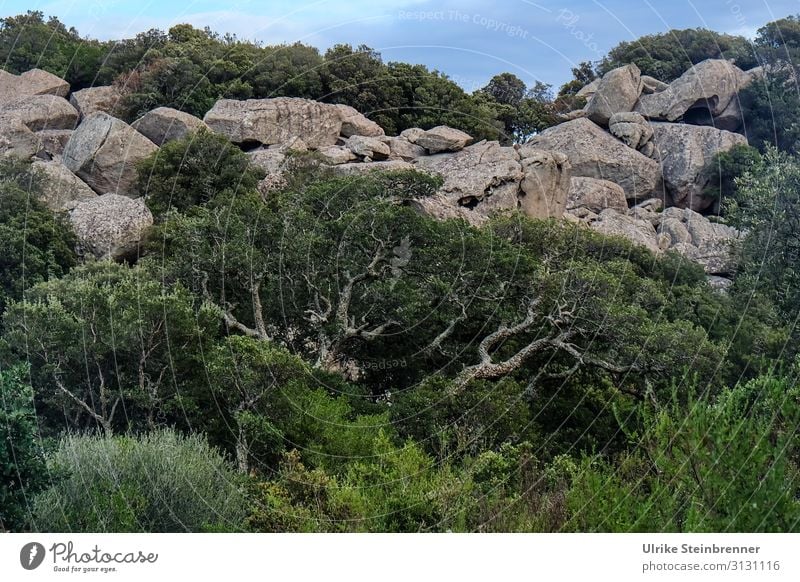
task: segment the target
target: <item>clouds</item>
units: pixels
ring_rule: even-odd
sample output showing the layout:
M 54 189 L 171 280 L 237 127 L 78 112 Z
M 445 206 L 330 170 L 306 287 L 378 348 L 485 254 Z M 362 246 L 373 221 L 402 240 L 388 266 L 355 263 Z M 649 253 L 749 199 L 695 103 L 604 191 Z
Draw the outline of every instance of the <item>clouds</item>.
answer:
M 514 72 L 530 85 L 538 79 L 558 85 L 570 78 L 570 68 L 585 60 L 597 60 L 620 41 L 673 28 L 705 27 L 750 37 L 767 21 L 798 11 L 798 2 L 791 0 L 756 2 L 749 0 L 675 0 L 668 2 L 617 0 L 508 0 L 492 3 L 481 0 L 351 0 L 346 2 L 327 0 L 228 0 L 177 0 L 60 0 L 38 3 L 22 0 L 2 2 L 3 13 L 14 14 L 35 8 L 56 16 L 85 35 L 104 39 L 128 36 L 150 28 L 167 28 L 182 21 L 270 44 L 301 41 L 325 49 L 337 43 L 366 44 L 381 51 L 385 59 L 422 63 L 446 73 L 469 90 L 484 85 L 492 75 L 504 71 Z

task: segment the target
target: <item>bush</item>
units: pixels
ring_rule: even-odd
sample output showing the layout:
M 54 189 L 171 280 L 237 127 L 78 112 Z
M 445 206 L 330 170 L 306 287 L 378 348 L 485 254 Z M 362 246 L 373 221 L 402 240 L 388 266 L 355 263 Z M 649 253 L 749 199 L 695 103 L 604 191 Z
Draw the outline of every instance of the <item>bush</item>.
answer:
M 234 193 L 254 190 L 265 174 L 250 164 L 248 156 L 222 136 L 216 135 L 204 129 L 180 139 L 167 143 L 142 162 L 138 168 L 140 189 L 145 194 L 148 205 L 155 215 L 161 215 L 171 208 L 182 212 L 193 206 L 206 203 L 225 191 Z
M 50 532 L 170 532 L 239 531 L 244 515 L 244 497 L 239 479 L 227 461 L 200 436 L 185 437 L 171 431 L 157 431 L 141 437 L 124 436 L 107 438 L 96 436 L 65 436 L 48 463 L 49 469 L 64 476 L 53 486 L 34 499 L 33 521 L 36 530 Z

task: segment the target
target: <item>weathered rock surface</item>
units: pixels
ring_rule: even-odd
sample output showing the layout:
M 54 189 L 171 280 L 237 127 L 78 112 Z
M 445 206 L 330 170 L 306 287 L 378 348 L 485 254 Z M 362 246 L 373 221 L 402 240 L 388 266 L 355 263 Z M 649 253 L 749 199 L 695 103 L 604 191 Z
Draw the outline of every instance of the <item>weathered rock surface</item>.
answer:
M 587 104 L 586 109 L 589 119 L 600 125 L 606 126 L 613 114 L 621 112 L 629 112 L 633 110 L 642 92 L 643 87 L 639 68 L 634 64 L 630 64 L 610 71 L 603 76 L 598 85 L 595 92 Z
M 268 174 L 273 174 L 281 172 L 284 168 L 286 161 L 286 156 L 285 152 L 278 149 L 259 149 L 247 153 L 252 164 L 263 170 Z
M 462 150 L 468 144 L 472 141 L 472 137 L 462 131 L 446 126 L 437 126 L 414 137 L 414 139 L 410 139 L 408 135 L 404 136 L 415 144 L 424 148 L 431 154 L 443 152 L 454 152 Z
M 0 105 L 12 100 L 28 96 L 41 95 L 53 95 L 64 98 L 69 93 L 70 85 L 62 79 L 48 72 L 38 69 L 33 69 L 18 76 L 4 71 L 0 71 Z
M 457 153 L 446 153 L 418 158 L 412 167 L 442 176 L 444 182 L 437 195 L 420 201 L 421 207 L 432 216 L 441 217 L 450 217 L 459 216 L 474 224 L 478 224 L 486 219 L 491 212 L 499 210 L 512 210 L 518 208 L 518 194 L 520 190 L 520 184 L 524 176 L 518 154 L 513 148 L 501 147 L 498 142 L 482 142 L 468 147 Z
M 609 207 L 621 213 L 627 212 L 628 208 L 624 190 L 616 184 L 605 180 L 582 177 L 572 177 L 570 186 L 567 204 L 567 209 L 572 210 L 580 208 L 584 208 L 598 214 Z
M 99 259 L 121 260 L 135 257 L 146 230 L 153 224 L 153 217 L 142 199 L 134 199 L 114 194 L 106 194 L 90 200 L 78 202 L 69 214 L 70 221 L 84 251 Z
M 596 93 L 601 80 L 600 78 L 599 78 L 592 81 L 583 87 L 576 93 L 576 97 L 583 97 L 587 99 L 587 101 Z
M 78 111 L 83 119 L 96 112 L 102 112 L 114 115 L 119 107 L 122 96 L 115 86 L 100 86 L 82 89 L 71 94 L 70 98 L 70 102 Z
M 655 253 L 661 251 L 658 244 L 656 230 L 650 222 L 644 219 L 629 215 L 620 213 L 612 209 L 606 209 L 600 213 L 598 220 L 591 223 L 591 227 L 600 232 L 607 235 L 621 236 L 636 244 L 643 246 Z
M 656 187 L 661 174 L 658 162 L 643 155 L 612 136 L 594 123 L 587 119 L 577 119 L 552 127 L 530 140 L 527 144 L 535 148 L 564 153 L 568 158 L 571 165 L 573 176 L 597 178 L 611 181 L 622 187 L 628 199 L 639 199 L 648 198 Z
M 742 135 L 706 126 L 660 123 L 651 123 L 654 131 L 654 142 L 656 149 L 656 156 L 660 160 L 663 173 L 663 180 L 667 191 L 672 198 L 674 205 L 698 211 L 707 209 L 715 203 L 716 198 L 704 196 L 703 192 L 709 182 L 714 170 L 711 166 L 714 157 L 717 153 L 726 151 L 738 145 L 748 144 L 746 138 Z
M 701 114 L 715 117 L 723 113 L 740 90 L 752 81 L 752 77 L 728 61 L 721 59 L 709 59 L 695 65 L 680 77 L 671 83 L 667 89 L 650 95 L 642 95 L 635 110 L 650 119 L 659 120 L 674 121 L 691 114 L 693 110 L 700 110 Z
M 630 147 L 639 151 L 648 157 L 652 157 L 654 150 L 654 145 L 652 144 L 653 130 L 643 116 L 634 112 L 626 112 L 624 113 L 617 113 L 612 116 L 609 121 L 609 132 Z
M 25 124 L 18 120 L 11 119 L 6 121 L 0 125 L 0 155 L 4 157 L 16 157 L 25 159 L 35 155 L 40 151 L 40 139 Z
M 147 113 L 132 123 L 131 127 L 140 132 L 154 143 L 159 146 L 170 141 L 180 139 L 189 134 L 207 127 L 203 121 L 190 114 L 166 107 L 159 107 Z
M 98 195 L 87 185 L 62 164 L 56 161 L 33 160 L 32 167 L 44 179 L 43 190 L 44 196 L 42 200 L 51 210 L 56 211 L 71 209 L 77 201 L 95 199 Z
M 642 74 L 641 79 L 643 87 L 643 93 L 648 94 L 656 93 L 667 89 L 669 85 L 651 76 L 643 75 Z
M 529 217 L 536 218 L 561 218 L 566 208 L 570 188 L 571 168 L 567 156 L 561 153 L 534 149 L 529 147 L 524 147 L 519 150 L 520 160 L 523 176 L 518 196 L 520 210 Z
M 390 147 L 390 157 L 394 159 L 401 159 L 407 161 L 412 161 L 417 158 L 426 155 L 426 150 L 420 146 L 413 144 L 404 137 L 385 137 L 384 142 Z
M 663 211 L 658 232 L 669 236 L 668 248 L 703 266 L 707 274 L 729 276 L 734 274 L 736 267 L 734 246 L 741 236 L 738 230 L 726 225 L 712 222 L 707 218 L 689 209 L 682 209 L 671 207 Z
M 376 137 L 384 135 L 384 130 L 376 123 L 369 119 L 352 107 L 342 104 L 337 105 L 342 123 L 341 131 L 341 135 L 345 137 L 350 137 L 356 135 L 370 137 Z
M 357 157 L 349 147 L 343 146 L 328 146 L 319 149 L 317 152 L 325 164 L 334 165 L 346 164 L 357 159 Z
M 60 158 L 72 134 L 72 130 L 42 130 L 35 133 L 39 141 L 39 153 L 44 155 L 41 157 L 50 158 Z
M 353 135 L 346 140 L 345 144 L 355 155 L 372 160 L 384 160 L 389 158 L 391 151 L 389 145 L 376 138 L 357 135 Z
M 137 174 L 136 165 L 143 159 L 158 149 L 152 142 L 127 124 L 104 113 L 94 113 L 83 121 L 73 133 L 63 153 L 63 163 L 90 186 L 99 194 L 112 193 L 133 197 L 140 195 L 135 189 Z
M 66 99 L 53 95 L 33 95 L 8 101 L 0 107 L 0 127 L 12 121 L 20 121 L 33 131 L 38 131 L 48 129 L 73 129 L 78 122 L 78 112 Z
M 301 138 L 309 148 L 319 148 L 336 144 L 343 127 L 342 116 L 337 106 L 299 98 L 280 97 L 272 99 L 253 99 L 242 101 L 227 99 L 219 100 L 203 119 L 212 131 L 223 135 L 233 142 L 239 144 L 283 144 L 296 137 Z
M 346 176 L 363 175 L 375 171 L 390 171 L 411 170 L 415 167 L 410 163 L 399 160 L 388 160 L 366 163 L 349 163 L 332 166 L 331 170 L 335 176 Z

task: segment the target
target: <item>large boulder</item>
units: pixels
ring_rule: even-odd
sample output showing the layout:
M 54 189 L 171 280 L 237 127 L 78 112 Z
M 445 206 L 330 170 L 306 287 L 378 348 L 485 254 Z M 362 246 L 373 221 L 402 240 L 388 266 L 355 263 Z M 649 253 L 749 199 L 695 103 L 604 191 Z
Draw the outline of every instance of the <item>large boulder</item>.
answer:
M 250 145 L 255 144 L 269 145 L 285 143 L 299 136 L 311 149 L 335 145 L 342 130 L 342 114 L 337 106 L 299 98 L 280 97 L 272 99 L 233 100 L 229 99 L 219 100 L 205 116 L 203 120 L 212 131 L 223 135 L 234 143 Z
M 742 234 L 734 228 L 724 224 L 712 222 L 707 218 L 689 209 L 671 207 L 663 211 L 658 229 L 661 236 L 666 238 L 666 247 L 679 253 L 702 266 L 707 274 L 729 276 L 734 274 L 736 269 L 735 246 Z
M 317 150 L 318 156 L 322 159 L 323 163 L 330 165 L 336 165 L 345 164 L 357 160 L 357 156 L 349 147 L 343 146 L 328 146 Z
M 575 95 L 577 97 L 584 97 L 587 101 L 596 93 L 602 79 L 597 78 L 581 88 Z
M 39 153 L 42 157 L 51 159 L 54 158 L 60 158 L 72 134 L 72 130 L 65 130 L 49 129 L 39 131 L 35 134 L 39 141 Z
M 714 170 L 712 163 L 715 155 L 721 152 L 727 151 L 738 145 L 746 145 L 747 141 L 744 136 L 712 127 L 655 122 L 651 124 L 654 134 L 653 140 L 656 148 L 656 155 L 661 163 L 664 185 L 674 204 L 679 207 L 700 211 L 711 207 L 716 201 L 716 197 L 704 196 L 704 189 L 708 186 Z
M 153 216 L 142 199 L 134 199 L 114 194 L 106 194 L 92 199 L 78 202 L 70 212 L 69 217 L 83 251 L 99 259 L 125 260 L 136 257 L 141 242 L 147 229 L 153 224 Z
M 568 210 L 584 208 L 598 214 L 609 207 L 622 213 L 627 212 L 628 208 L 624 190 L 616 184 L 605 180 L 582 177 L 572 177 L 570 185 L 567 206 Z
M 591 227 L 604 234 L 623 237 L 634 243 L 645 247 L 656 254 L 660 252 L 656 231 L 652 224 L 647 220 L 627 214 L 622 214 L 613 209 L 606 209 L 601 212 L 598 220 L 591 223 Z
M 524 147 L 519 149 L 520 161 L 523 174 L 519 195 L 519 208 L 526 215 L 533 218 L 561 218 L 565 211 L 570 187 L 571 169 L 567 156 L 558 152 L 552 152 L 528 147 Z
M 587 115 L 593 122 L 606 126 L 613 114 L 621 112 L 629 112 L 633 110 L 642 92 L 643 87 L 639 68 L 634 63 L 610 71 L 604 75 L 586 106 Z
M 159 146 L 170 141 L 179 139 L 202 128 L 207 128 L 204 122 L 193 115 L 168 107 L 159 107 L 147 113 L 132 123 L 131 126 Z
M 384 131 L 380 125 L 369 119 L 352 107 L 342 104 L 336 105 L 342 121 L 341 135 L 345 137 L 350 137 L 356 135 L 370 137 L 384 136 Z
M 41 149 L 39 137 L 21 121 L 12 119 L 0 124 L 0 156 L 5 157 L 30 158 L 38 153 Z
M 557 125 L 532 138 L 527 144 L 535 148 L 564 153 L 569 159 L 573 176 L 597 178 L 614 182 L 622 187 L 628 199 L 647 199 L 657 186 L 660 175 L 660 168 L 658 162 L 643 155 L 612 136 L 587 118 L 581 118 Z
M 86 184 L 61 163 L 56 161 L 33 160 L 32 168 L 37 172 L 43 181 L 43 202 L 53 211 L 67 210 L 73 207 L 77 201 L 96 199 L 98 195 Z
M 508 147 L 501 147 L 498 142 L 481 142 L 454 153 L 445 153 L 417 158 L 414 162 L 415 168 L 443 177 L 444 183 L 435 196 L 419 200 L 418 204 L 427 213 L 437 218 L 462 217 L 474 224 L 480 224 L 494 211 L 516 209 L 519 204 L 518 197 L 521 182 L 524 176 L 517 151 Z
M 70 102 L 79 112 L 83 119 L 96 112 L 102 112 L 114 115 L 117 111 L 121 103 L 122 95 L 116 87 L 112 86 L 99 86 L 82 89 L 72 93 L 70 97 Z
M 137 164 L 158 149 L 155 144 L 127 124 L 104 113 L 94 113 L 83 121 L 71 136 L 63 154 L 63 163 L 97 192 L 101 194 L 110 192 L 126 196 L 135 197 L 140 194 L 136 191 L 137 171 Z
M 417 145 L 426 149 L 430 154 L 434 154 L 442 152 L 456 152 L 461 150 L 472 141 L 472 137 L 462 131 L 446 126 L 438 126 L 417 135 L 409 134 L 405 135 L 406 139 Z
M 394 159 L 401 159 L 407 161 L 412 161 L 417 158 L 427 154 L 426 150 L 420 146 L 412 143 L 403 137 L 386 137 L 382 139 L 390 147 L 390 157 Z
M 66 97 L 69 93 L 70 85 L 62 79 L 48 72 L 38 69 L 32 69 L 18 76 L 4 71 L 0 71 L 0 105 L 12 100 L 35 95 L 54 95 L 60 97 Z
M 346 140 L 345 145 L 357 156 L 371 160 L 384 160 L 389 158 L 391 151 L 389 145 L 374 137 L 368 137 L 357 135 L 353 135 Z
M 343 177 L 366 175 L 372 172 L 387 172 L 413 170 L 414 166 L 407 162 L 400 160 L 386 160 L 367 163 L 360 162 L 354 163 L 348 163 L 332 166 L 331 169 L 333 175 Z
M 78 112 L 66 99 L 53 95 L 33 95 L 12 100 L 5 102 L 0 108 L 0 127 L 12 121 L 20 121 L 33 131 L 38 131 L 48 129 L 73 129 L 78 121 Z
M 642 95 L 635 110 L 650 119 L 672 121 L 685 117 L 688 121 L 709 123 L 724 112 L 735 98 L 740 90 L 750 83 L 753 77 L 740 69 L 729 61 L 721 59 L 709 59 L 695 65 L 680 77 L 671 83 L 667 89 L 648 95 Z

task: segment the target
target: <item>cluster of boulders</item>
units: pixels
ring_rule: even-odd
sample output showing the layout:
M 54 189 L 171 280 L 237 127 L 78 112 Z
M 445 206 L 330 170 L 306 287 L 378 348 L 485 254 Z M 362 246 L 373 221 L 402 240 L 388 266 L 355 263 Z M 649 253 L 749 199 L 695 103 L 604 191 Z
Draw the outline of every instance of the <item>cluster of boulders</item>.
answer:
M 729 276 L 734 268 L 729 246 L 740 235 L 732 228 L 713 222 L 699 213 L 712 209 L 717 199 L 706 194 L 713 156 L 747 141 L 736 131 L 742 124 L 737 92 L 757 77 L 757 72 L 743 72 L 726 60 L 711 60 L 698 64 L 670 85 L 642 75 L 634 64 L 615 69 L 577 93 L 589 100 L 584 108 L 565 115 L 563 122 L 535 136 L 524 145 L 505 146 L 495 141 L 474 142 L 468 134 L 446 126 L 407 129 L 397 136 L 387 136 L 381 127 L 351 107 L 295 98 L 219 100 L 202 120 L 165 106 L 149 111 L 130 125 L 114 116 L 122 96 L 115 87 L 95 87 L 71 93 L 68 83 L 44 71 L 34 70 L 18 76 L 0 71 L 0 154 L 30 157 L 48 183 L 44 200 L 53 210 L 67 212 L 86 252 L 99 257 L 124 258 L 135 252 L 142 236 L 153 220 L 137 189 L 137 164 L 164 144 L 203 128 L 222 135 L 243 149 L 268 174 L 261 186 L 264 193 L 280 183 L 292 152 L 310 152 L 335 174 L 345 176 L 374 171 L 413 169 L 441 176 L 444 182 L 436 195 L 409 201 L 421 211 L 437 218 L 462 218 L 478 226 L 496 211 L 519 210 L 531 217 L 565 217 L 603 232 L 621 235 L 658 253 L 671 248 L 703 265 L 710 276 Z

